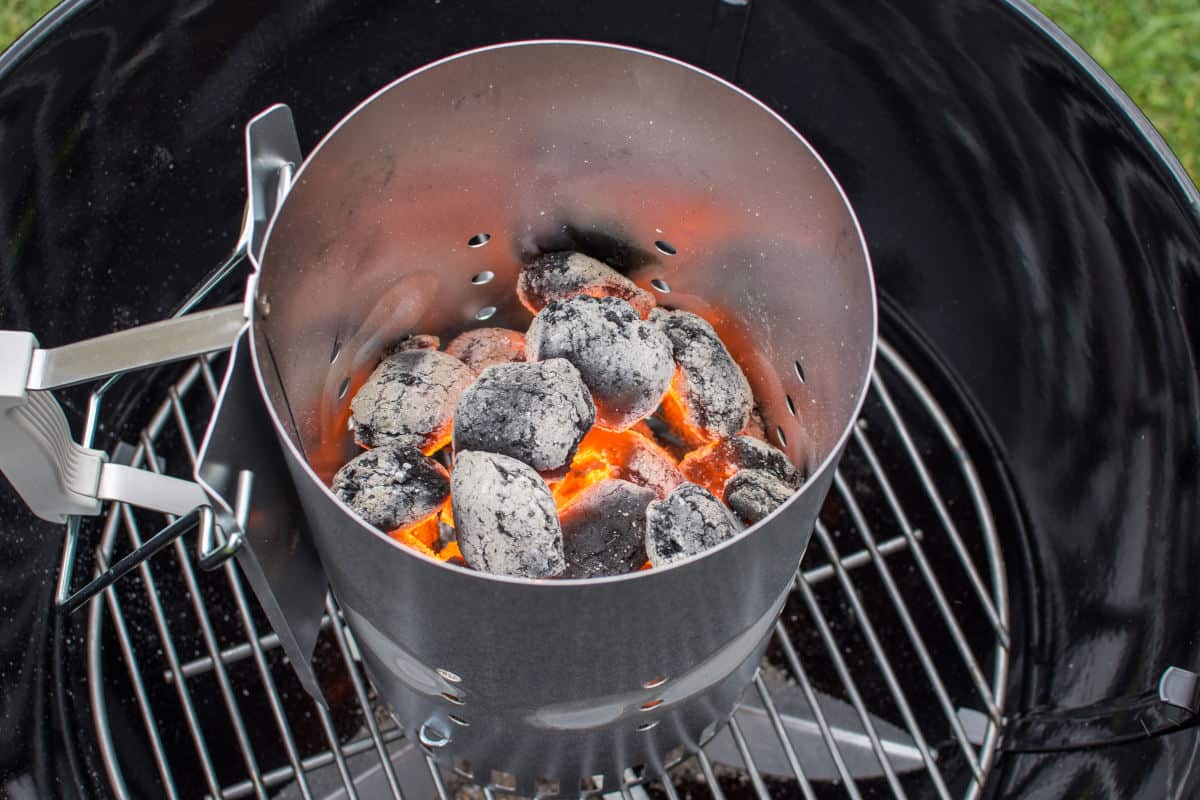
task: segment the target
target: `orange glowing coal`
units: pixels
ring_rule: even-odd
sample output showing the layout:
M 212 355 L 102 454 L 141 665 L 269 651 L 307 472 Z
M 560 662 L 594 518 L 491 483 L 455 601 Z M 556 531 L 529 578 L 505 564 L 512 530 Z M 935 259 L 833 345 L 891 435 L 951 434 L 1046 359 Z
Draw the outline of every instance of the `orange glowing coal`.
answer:
M 676 369 L 669 388 L 661 403 L 658 415 L 661 419 L 670 429 L 672 434 L 689 447 L 697 447 L 712 441 L 712 437 L 700 429 L 691 425 L 687 421 L 687 411 L 678 389 L 682 376 L 681 370 Z
M 451 542 L 439 550 L 434 550 L 440 539 L 440 524 L 454 525 L 450 498 L 439 509 L 418 521 L 389 532 L 390 537 L 415 550 L 443 561 L 447 561 L 457 558 L 461 560 L 461 553 L 456 542 Z
M 683 480 L 674 460 L 664 449 L 638 430 L 631 429 L 621 432 L 607 431 L 594 426 L 582 440 L 568 472 L 562 479 L 551 483 L 551 490 L 557 507 L 561 510 L 589 486 L 611 478 L 622 479 L 654 489 L 662 498 Z
M 704 487 L 718 498 L 723 496 L 725 482 L 740 469 L 733 445 L 730 440 L 718 440 L 691 452 L 684 457 L 679 466 L 681 472 L 686 480 Z

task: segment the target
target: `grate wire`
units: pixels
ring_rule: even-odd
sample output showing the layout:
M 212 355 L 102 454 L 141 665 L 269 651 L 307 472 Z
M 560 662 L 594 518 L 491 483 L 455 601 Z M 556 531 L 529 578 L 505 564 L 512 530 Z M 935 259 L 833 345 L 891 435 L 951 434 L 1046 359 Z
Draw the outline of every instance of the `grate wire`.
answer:
M 888 343 L 880 342 L 879 361 L 863 418 L 856 425 L 772 645 L 748 695 L 757 697 L 775 741 L 751 741 L 736 715 L 729 731 L 740 763 L 719 763 L 703 750 L 659 775 L 636 776 L 620 787 L 598 787 L 587 794 L 644 800 L 708 796 L 714 799 L 955 797 L 974 799 L 985 783 L 994 759 L 1008 670 L 1008 596 L 994 516 L 963 441 L 918 375 Z M 286 797 L 496 798 L 504 786 L 473 787 L 459 772 L 444 771 L 381 710 L 333 597 L 327 598 L 321 637 L 327 643 L 323 683 L 330 709 L 322 708 L 296 688 L 280 646 L 232 561 L 211 574 L 196 570 L 195 554 L 176 539 L 171 557 L 138 566 L 137 576 L 107 588 L 90 606 L 87 639 L 89 695 L 98 745 L 114 796 L 134 797 L 124 771 L 133 760 L 118 748 L 111 722 L 110 695 L 97 686 L 120 684 L 118 693 L 130 698 L 163 794 L 172 797 L 264 798 L 283 789 Z M 140 433 L 132 466 L 189 476 L 196 463 L 196 440 L 218 393 L 212 357 L 197 359 L 166 389 L 164 398 Z M 119 504 L 107 509 L 95 552 L 101 566 L 140 544 L 148 514 Z M 798 738 L 779 702 L 780 678 L 807 706 L 812 734 Z M 971 742 L 956 712 L 981 707 L 989 721 L 981 742 Z M 787 765 L 787 774 L 764 774 L 755 746 L 777 747 Z M 877 720 L 897 717 L 912 746 L 890 741 Z M 951 494 L 939 485 L 949 480 L 932 450 L 955 468 L 954 482 L 964 488 Z M 373 795 L 362 795 L 354 776 L 376 770 Z M 238 698 L 265 698 L 266 710 L 248 724 L 249 706 Z M 302 737 L 296 720 L 315 718 L 319 736 Z M 818 779 L 804 768 L 816 757 L 829 774 Z M 911 763 L 896 759 L 897 748 L 916 751 Z M 849 703 L 849 723 L 830 703 Z M 182 719 L 184 729 L 163 731 L 169 721 Z M 179 777 L 186 773 L 200 776 L 193 786 Z

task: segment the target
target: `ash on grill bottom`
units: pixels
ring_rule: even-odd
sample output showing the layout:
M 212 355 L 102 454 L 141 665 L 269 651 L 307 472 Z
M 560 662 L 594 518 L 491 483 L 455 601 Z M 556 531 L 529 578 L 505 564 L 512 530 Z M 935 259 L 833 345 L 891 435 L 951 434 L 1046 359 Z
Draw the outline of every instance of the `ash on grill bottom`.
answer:
M 605 577 L 670 565 L 710 550 L 781 507 L 804 481 L 787 454 L 764 442 L 766 426 L 745 373 L 709 322 L 692 312 L 658 307 L 655 297 L 603 262 L 578 252 L 555 252 L 532 259 L 519 272 L 515 295 L 533 316 L 526 333 L 491 327 L 461 333 L 440 352 L 440 338 L 418 332 L 384 348 L 379 363 L 352 396 L 350 426 L 355 443 L 369 450 L 340 467 L 330 483 L 335 494 L 364 521 L 420 553 L 488 573 L 533 579 Z M 621 483 L 652 493 L 647 502 L 631 503 Z M 452 472 L 448 482 L 431 467 L 431 456 Z M 596 502 L 602 490 L 627 502 Z M 378 456 L 369 448 L 394 448 Z
M 891 347 L 882 342 L 873 389 L 849 443 L 821 519 L 754 685 L 749 688 L 731 726 L 715 733 L 704 752 L 684 758 L 664 777 L 630 764 L 627 786 L 590 786 L 586 794 L 617 792 L 639 800 L 688 798 L 847 797 L 977 797 L 995 757 L 996 726 L 1005 706 L 1009 609 L 997 530 L 1012 534 L 1019 522 L 1003 493 L 986 496 L 982 487 L 997 485 L 988 459 L 972 460 L 988 440 L 955 405 L 955 428 L 937 400 Z M 377 702 L 332 598 L 315 661 L 330 710 L 316 706 L 299 685 L 236 566 L 211 573 L 198 570 L 192 549 L 179 540 L 170 551 L 92 601 L 86 641 L 90 710 L 103 778 L 115 796 L 240 797 L 315 797 L 491 798 L 508 784 L 504 774 L 464 776 L 435 764 L 423 746 L 402 732 Z M 185 476 L 194 468 L 185 441 L 200 435 L 217 387 L 209 361 L 196 361 L 169 387 L 142 435 L 133 463 L 156 459 L 168 473 Z M 161 516 L 117 510 L 97 524 L 100 554 L 111 563 L 161 524 Z

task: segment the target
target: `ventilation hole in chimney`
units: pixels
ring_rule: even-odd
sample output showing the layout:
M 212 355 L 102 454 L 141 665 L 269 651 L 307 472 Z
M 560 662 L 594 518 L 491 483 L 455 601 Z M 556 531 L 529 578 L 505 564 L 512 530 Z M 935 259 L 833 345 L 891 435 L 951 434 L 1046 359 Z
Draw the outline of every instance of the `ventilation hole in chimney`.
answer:
M 453 704 L 461 706 L 465 704 L 465 699 L 459 696 L 444 691 L 441 696 Z
M 643 711 L 648 711 L 660 706 L 664 701 L 660 698 L 641 704 L 640 709 Z
M 342 344 L 338 339 L 335 339 L 332 348 L 330 359 L 330 363 L 333 364 L 337 359 L 341 352 Z
M 672 256 L 677 254 L 677 249 L 670 243 L 664 240 L 658 240 L 654 243 L 657 250 L 663 254 Z
M 646 732 L 651 730 L 659 725 L 660 720 L 654 720 L 654 721 L 642 723 L 636 726 L 636 730 L 639 732 Z
M 790 415 L 795 417 L 796 411 L 795 404 L 793 400 L 790 396 L 785 394 L 785 401 Z
M 663 294 L 670 293 L 671 289 L 668 283 L 664 280 L 660 278 L 655 278 L 650 281 L 650 284 L 654 289 Z
M 486 306 L 479 309 L 475 314 L 475 319 L 482 321 L 489 319 L 495 315 L 497 311 L 496 306 Z
M 470 237 L 467 242 L 468 246 L 472 248 L 477 248 L 485 245 L 491 240 L 491 235 L 485 232 L 481 232 Z
M 474 285 L 484 285 L 491 282 L 495 276 L 494 272 L 485 270 L 474 275 L 471 279 L 471 283 Z
M 781 426 L 777 426 L 776 431 L 776 436 L 778 441 L 782 447 L 787 447 L 787 441 L 786 436 Z
M 511 792 L 515 790 L 517 784 L 515 774 L 493 769 L 491 772 L 490 784 L 494 787 Z
M 451 714 L 452 715 L 448 715 L 448 719 L 452 722 L 462 727 L 470 727 L 470 722 L 459 716 Z
M 804 370 L 799 360 L 795 360 L 793 366 L 794 366 L 794 370 L 798 379 L 801 383 L 805 383 L 806 379 Z
M 645 681 L 642 685 L 643 688 L 648 689 L 656 688 L 665 684 L 670 679 L 665 676 L 661 676 Z
M 348 391 L 350 384 L 350 378 L 346 377 L 341 383 L 338 390 L 337 395 L 337 399 L 343 399 L 346 395 Z
M 452 683 L 461 683 L 463 679 L 460 676 L 453 672 L 442 668 L 437 668 L 437 673 L 446 680 Z

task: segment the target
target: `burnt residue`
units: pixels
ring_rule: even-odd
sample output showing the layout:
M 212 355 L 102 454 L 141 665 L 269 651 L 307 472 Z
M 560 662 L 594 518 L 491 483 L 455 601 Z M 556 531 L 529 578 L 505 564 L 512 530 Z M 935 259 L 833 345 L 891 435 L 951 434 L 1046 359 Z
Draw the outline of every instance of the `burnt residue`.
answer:
M 657 500 L 649 504 L 646 513 L 646 552 L 652 565 L 657 567 L 680 561 L 703 552 L 736 534 L 742 527 L 723 504 L 707 490 L 697 484 L 683 483 L 664 500 Z
M 500 364 L 525 361 L 525 341 L 523 333 L 505 328 L 485 327 L 470 330 L 458 335 L 447 344 L 445 352 L 461 361 L 476 373 L 480 373 L 489 366 Z
M 521 270 L 517 285 L 517 295 L 526 308 L 535 313 L 552 301 L 565 300 L 578 295 L 588 295 L 596 297 L 617 297 L 631 304 L 643 318 L 657 305 L 652 295 L 603 262 L 578 252 L 560 251 L 541 255 L 526 264 Z
M 448 434 L 454 407 L 460 394 L 476 377 L 465 364 L 442 352 L 426 349 L 411 349 L 394 353 L 384 358 L 352 399 L 350 406 L 352 414 L 350 422 L 357 443 L 367 448 L 386 444 L 396 444 L 426 449 Z
M 535 318 L 526 336 L 526 356 L 531 361 L 562 357 L 576 366 L 592 394 L 596 407 L 597 424 L 609 430 L 625 430 L 654 411 L 669 387 L 674 368 L 669 340 L 663 332 L 641 318 L 631 305 L 618 298 L 579 296 L 567 300 L 551 302 Z
M 748 525 L 760 521 L 785 502 L 795 491 L 794 487 L 790 486 L 773 473 L 763 469 L 742 469 L 725 482 L 723 498 L 726 503 L 743 522 Z
M 566 567 L 564 578 L 589 578 L 622 574 L 638 570 L 646 560 L 645 544 L 646 508 L 657 496 L 653 490 L 622 480 L 611 479 L 592 485 L 561 511 Z
M 386 445 L 359 454 L 340 469 L 334 476 L 331 487 L 335 495 L 368 523 L 382 530 L 387 531 L 415 522 L 436 510 L 446 499 L 450 490 L 449 474 L 443 466 L 411 447 Z
M 499 454 L 464 451 L 457 454 L 451 481 L 453 511 L 459 546 L 466 563 L 477 570 L 496 574 L 532 578 L 554 577 L 561 574 L 564 568 L 563 537 L 555 505 L 548 486 L 531 467 L 515 459 Z
M 701 432 L 708 438 L 732 436 L 746 428 L 750 420 L 754 404 L 752 389 L 741 369 L 713 328 L 706 320 L 690 312 L 655 309 L 648 318 L 661 329 L 671 341 L 673 357 L 680 368 L 672 384 L 682 405 L 681 414 L 687 427 Z
M 499 453 L 522 461 L 542 473 L 568 467 L 581 441 L 596 419 L 591 396 L 577 369 L 565 359 L 551 359 L 544 362 L 505 364 L 488 367 L 462 395 L 457 404 L 453 425 L 454 449 Z

